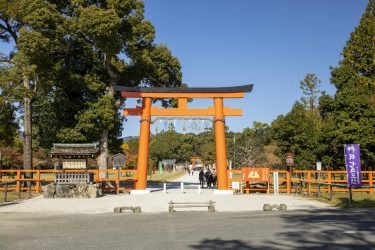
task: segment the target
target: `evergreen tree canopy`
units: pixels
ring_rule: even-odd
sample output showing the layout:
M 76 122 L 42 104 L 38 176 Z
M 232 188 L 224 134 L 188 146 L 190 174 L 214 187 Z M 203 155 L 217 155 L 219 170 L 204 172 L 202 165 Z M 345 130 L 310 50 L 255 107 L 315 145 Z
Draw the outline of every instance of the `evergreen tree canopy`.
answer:
M 320 109 L 321 115 L 324 119 L 324 123 L 322 137 L 322 143 L 326 148 L 323 154 L 329 156 L 333 163 L 343 167 L 344 165 L 343 150 L 343 144 L 360 143 L 362 163 L 366 166 L 373 166 L 375 162 L 375 70 L 375 0 L 370 0 L 368 5 L 361 19 L 359 26 L 352 32 L 348 41 L 342 52 L 343 57 L 337 68 L 332 68 L 331 75 L 331 82 L 337 87 L 337 91 L 333 99 L 324 94 L 320 100 Z
M 272 136 L 275 141 L 277 141 L 278 149 L 277 153 L 279 157 L 285 159 L 287 153 L 290 152 L 294 153 L 296 166 L 297 169 L 305 169 L 309 166 L 311 166 L 318 160 L 316 156 L 319 148 L 318 140 L 319 136 L 319 126 L 314 116 L 311 116 L 309 110 L 306 110 L 304 105 L 298 102 L 296 102 L 290 112 L 284 116 L 282 115 L 272 122 Z

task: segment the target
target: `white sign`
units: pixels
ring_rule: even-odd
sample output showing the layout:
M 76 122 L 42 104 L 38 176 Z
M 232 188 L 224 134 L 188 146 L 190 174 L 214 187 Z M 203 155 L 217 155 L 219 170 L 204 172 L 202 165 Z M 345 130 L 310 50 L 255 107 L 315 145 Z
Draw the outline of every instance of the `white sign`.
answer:
M 316 162 L 316 165 L 317 171 L 321 171 L 321 162 Z
M 278 172 L 273 172 L 273 178 L 274 190 L 274 194 L 278 194 L 279 192 L 279 177 Z
M 230 178 L 231 180 L 232 178 L 232 162 L 230 159 L 229 164 Z
M 232 182 L 232 188 L 235 189 L 239 189 L 240 187 L 239 182 Z
M 86 169 L 86 159 L 63 159 L 63 169 Z

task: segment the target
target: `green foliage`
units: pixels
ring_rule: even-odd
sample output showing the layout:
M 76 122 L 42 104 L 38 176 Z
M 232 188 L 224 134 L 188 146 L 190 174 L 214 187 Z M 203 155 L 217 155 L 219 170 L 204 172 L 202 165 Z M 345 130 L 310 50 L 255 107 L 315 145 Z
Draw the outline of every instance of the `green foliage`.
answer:
M 201 134 L 200 135 L 197 139 L 197 144 L 199 144 L 195 146 L 197 154 L 201 156 L 205 164 L 212 164 L 216 162 L 216 148 L 214 130 L 212 129 L 210 130 L 205 132 Z
M 151 23 L 144 19 L 144 3 L 139 0 L 115 0 L 101 1 L 69 0 L 65 1 L 15 0 L 13 1 L 0 1 L 0 39 L 7 42 L 13 39 L 17 48 L 9 55 L 10 59 L 3 68 L 7 74 L 1 74 L 1 83 L 8 88 L 1 88 L 1 93 L 6 94 L 14 101 L 22 101 L 25 96 L 32 98 L 32 109 L 34 145 L 44 148 L 50 148 L 53 142 L 77 142 L 98 141 L 102 130 L 109 130 L 109 147 L 115 151 L 120 149 L 121 119 L 119 110 L 122 106 L 118 95 L 113 95 L 111 88 L 112 83 L 134 86 L 142 85 L 153 86 L 184 86 L 181 82 L 182 76 L 179 62 L 166 46 L 154 44 L 155 30 Z M 30 90 L 23 88 L 23 81 L 25 77 L 29 80 Z M 167 106 L 173 104 L 166 99 L 163 104 Z
M 189 133 L 185 134 L 181 134 L 176 132 L 172 129 L 160 133 L 152 137 L 150 141 L 150 157 L 156 160 L 169 159 L 175 159 L 179 162 L 189 162 L 191 157 L 197 156 L 201 157 L 205 164 L 212 164 L 216 162 L 216 147 L 214 130 L 211 128 L 203 132 L 198 134 Z M 267 124 L 259 122 L 254 122 L 254 129 L 250 128 L 246 128 L 243 132 L 239 133 L 227 132 L 226 135 L 227 159 L 233 159 L 234 146 L 236 149 L 236 166 L 246 166 L 263 165 L 265 162 L 264 146 L 270 142 L 270 126 Z M 236 139 L 235 146 L 233 138 L 235 134 Z M 249 156 L 249 148 L 251 152 Z
M 15 112 L 15 107 L 11 105 L 13 104 L 7 103 L 0 103 L 0 147 L 10 146 L 14 146 L 15 142 L 15 138 L 18 133 L 18 125 L 16 121 Z M 1 95 L 0 93 L 0 97 L 1 99 Z
M 253 129 L 255 133 L 254 136 L 258 143 L 262 145 L 267 145 L 271 143 L 271 128 L 269 124 L 261 122 L 255 121 L 254 121 L 253 125 Z M 244 132 L 246 130 L 245 128 Z
M 337 91 L 334 97 L 323 95 L 320 100 L 321 115 L 324 121 L 322 131 L 323 131 L 321 140 L 324 147 L 322 153 L 331 163 L 342 167 L 344 166 L 343 149 L 343 144 L 358 143 L 361 148 L 361 161 L 364 166 L 374 166 L 375 162 L 375 73 L 375 46 L 374 42 L 375 32 L 375 0 L 370 0 L 365 12 L 362 17 L 359 25 L 352 33 L 342 53 L 343 58 L 339 63 L 338 67 L 332 68 L 331 75 L 331 82 L 336 86 Z
M 361 19 L 360 24 L 351 35 L 342 53 L 343 57 L 338 66 L 331 71 L 331 81 L 337 89 L 336 94 L 332 97 L 323 92 L 319 100 L 319 106 L 317 111 L 315 103 L 319 92 L 318 88 L 320 81 L 314 74 L 308 74 L 301 84 L 301 88 L 306 97 L 301 99 L 306 106 L 296 103 L 287 115 L 278 117 L 272 124 L 272 134 L 278 145 L 278 156 L 284 156 L 288 152 L 294 152 L 297 168 L 304 168 L 313 165 L 315 161 L 322 161 L 325 167 L 340 169 L 344 169 L 343 144 L 360 143 L 362 166 L 373 166 L 375 162 L 375 61 L 375 46 L 374 42 L 375 32 L 375 0 L 370 0 L 367 8 Z
M 150 143 L 150 157 L 155 160 L 170 159 L 175 159 L 179 162 L 186 162 L 190 160 L 190 157 L 195 156 L 194 147 L 192 143 L 192 139 L 191 134 L 183 135 L 178 133 L 173 130 L 169 130 L 152 137 Z
M 278 148 L 277 155 L 283 159 L 286 157 L 286 153 L 291 152 L 295 154 L 296 169 L 305 169 L 313 165 L 318 160 L 317 155 L 319 148 L 319 142 L 318 144 L 320 129 L 319 121 L 316 120 L 316 117 L 311 115 L 311 111 L 305 109 L 304 105 L 298 102 L 296 102 L 290 112 L 284 116 L 282 115 L 272 122 L 272 137 L 277 142 Z
M 375 71 L 375 65 L 374 61 L 375 55 L 375 45 L 374 41 L 375 31 L 375 0 L 370 0 L 364 14 L 363 14 L 358 27 L 351 33 L 350 37 L 345 46 L 342 53 L 343 59 L 339 62 L 339 66 L 337 68 L 333 68 L 331 73 L 332 75 L 331 81 L 336 87 L 339 93 L 343 87 L 367 87 L 373 91 L 375 87 L 374 77 Z
M 308 73 L 304 79 L 304 80 L 300 81 L 300 88 L 305 96 L 301 98 L 301 99 L 303 103 L 306 107 L 308 106 L 311 111 L 316 109 L 318 99 L 320 91 L 320 89 L 319 91 L 321 81 L 320 80 L 315 74 Z

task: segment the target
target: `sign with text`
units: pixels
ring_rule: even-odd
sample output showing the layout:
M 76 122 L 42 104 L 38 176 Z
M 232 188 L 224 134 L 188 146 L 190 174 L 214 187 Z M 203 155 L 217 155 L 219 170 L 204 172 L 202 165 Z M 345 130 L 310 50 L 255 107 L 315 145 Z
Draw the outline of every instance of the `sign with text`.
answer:
M 277 172 L 273 172 L 273 178 L 274 190 L 274 194 L 278 194 L 279 192 L 279 173 Z
M 321 171 L 322 167 L 320 166 L 322 166 L 321 162 L 316 162 L 316 167 L 317 171 Z
M 242 168 L 243 180 L 253 182 L 269 182 L 269 168 Z
M 232 182 L 232 189 L 239 189 L 240 187 L 240 182 L 236 181 L 234 182 Z
M 125 165 L 126 158 L 124 154 L 119 153 L 113 156 L 113 164 L 116 168 L 120 168 Z
M 291 167 L 295 166 L 294 165 L 294 157 L 293 153 L 288 153 L 286 157 L 286 162 L 287 170 L 290 171 L 291 171 Z
M 360 187 L 362 184 L 361 166 L 360 163 L 360 151 L 359 144 L 347 144 L 345 145 L 344 146 L 345 156 L 345 160 L 347 176 L 348 185 L 354 187 Z
M 86 159 L 63 159 L 62 161 L 63 169 L 86 169 Z

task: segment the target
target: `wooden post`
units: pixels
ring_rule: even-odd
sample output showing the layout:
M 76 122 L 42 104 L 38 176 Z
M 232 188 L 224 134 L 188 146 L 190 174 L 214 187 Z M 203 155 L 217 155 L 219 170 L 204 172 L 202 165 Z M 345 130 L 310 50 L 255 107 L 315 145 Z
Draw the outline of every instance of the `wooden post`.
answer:
M 37 170 L 36 177 L 36 193 L 40 193 L 41 183 L 40 178 L 41 180 L 40 175 L 40 170 Z
M 31 183 L 29 180 L 27 183 L 28 189 L 28 193 L 30 199 L 31 197 Z
M 351 209 L 352 205 L 352 188 L 353 187 L 349 186 L 349 190 L 348 194 L 349 192 L 348 196 L 350 196 L 348 198 L 349 206 Z
M 215 132 L 216 152 L 217 172 L 218 190 L 228 190 L 227 171 L 226 143 L 225 140 L 225 120 L 223 108 L 223 97 L 214 97 L 214 102 L 215 118 L 214 122 Z
M 21 179 L 21 172 L 19 168 L 16 173 L 16 177 L 17 181 L 16 186 L 16 191 L 19 192 L 21 188 L 21 187 L 20 183 L 21 184 L 19 180 Z
M 118 195 L 120 191 L 120 169 L 121 168 L 117 169 L 117 174 L 116 185 L 116 189 Z
M 142 103 L 142 111 L 140 123 L 141 123 L 140 128 L 139 146 L 138 151 L 137 177 L 136 188 L 138 190 L 145 190 L 147 187 L 147 170 L 148 166 L 149 146 L 150 128 L 151 118 L 151 114 L 152 98 L 148 97 L 144 97 Z
M 310 195 L 311 189 L 311 183 L 310 185 L 311 177 L 311 173 L 310 170 L 307 174 L 307 195 Z
M 96 169 L 96 182 L 100 182 L 100 173 L 99 169 Z
M 372 189 L 373 183 L 373 172 L 371 171 L 370 170 L 368 174 L 369 178 L 369 187 L 370 185 L 369 193 L 373 193 L 373 187 Z
M 21 199 L 21 188 L 18 188 L 18 199 Z M 20 183 L 19 179 L 17 182 Z
M 332 172 L 330 171 L 327 172 L 328 178 L 328 183 L 331 183 L 332 181 Z
M 329 188 L 330 200 L 332 200 L 333 195 L 332 186 L 330 183 Z
M 318 186 L 318 198 L 320 198 L 320 193 L 321 195 L 320 188 L 320 183 L 319 180 L 317 184 Z
M 291 175 L 290 171 L 286 171 L 286 176 L 287 178 L 286 182 L 287 180 L 287 194 L 290 195 L 291 193 Z
M 8 185 L 6 182 L 5 186 L 4 195 L 4 202 L 8 201 L 7 200 Z

